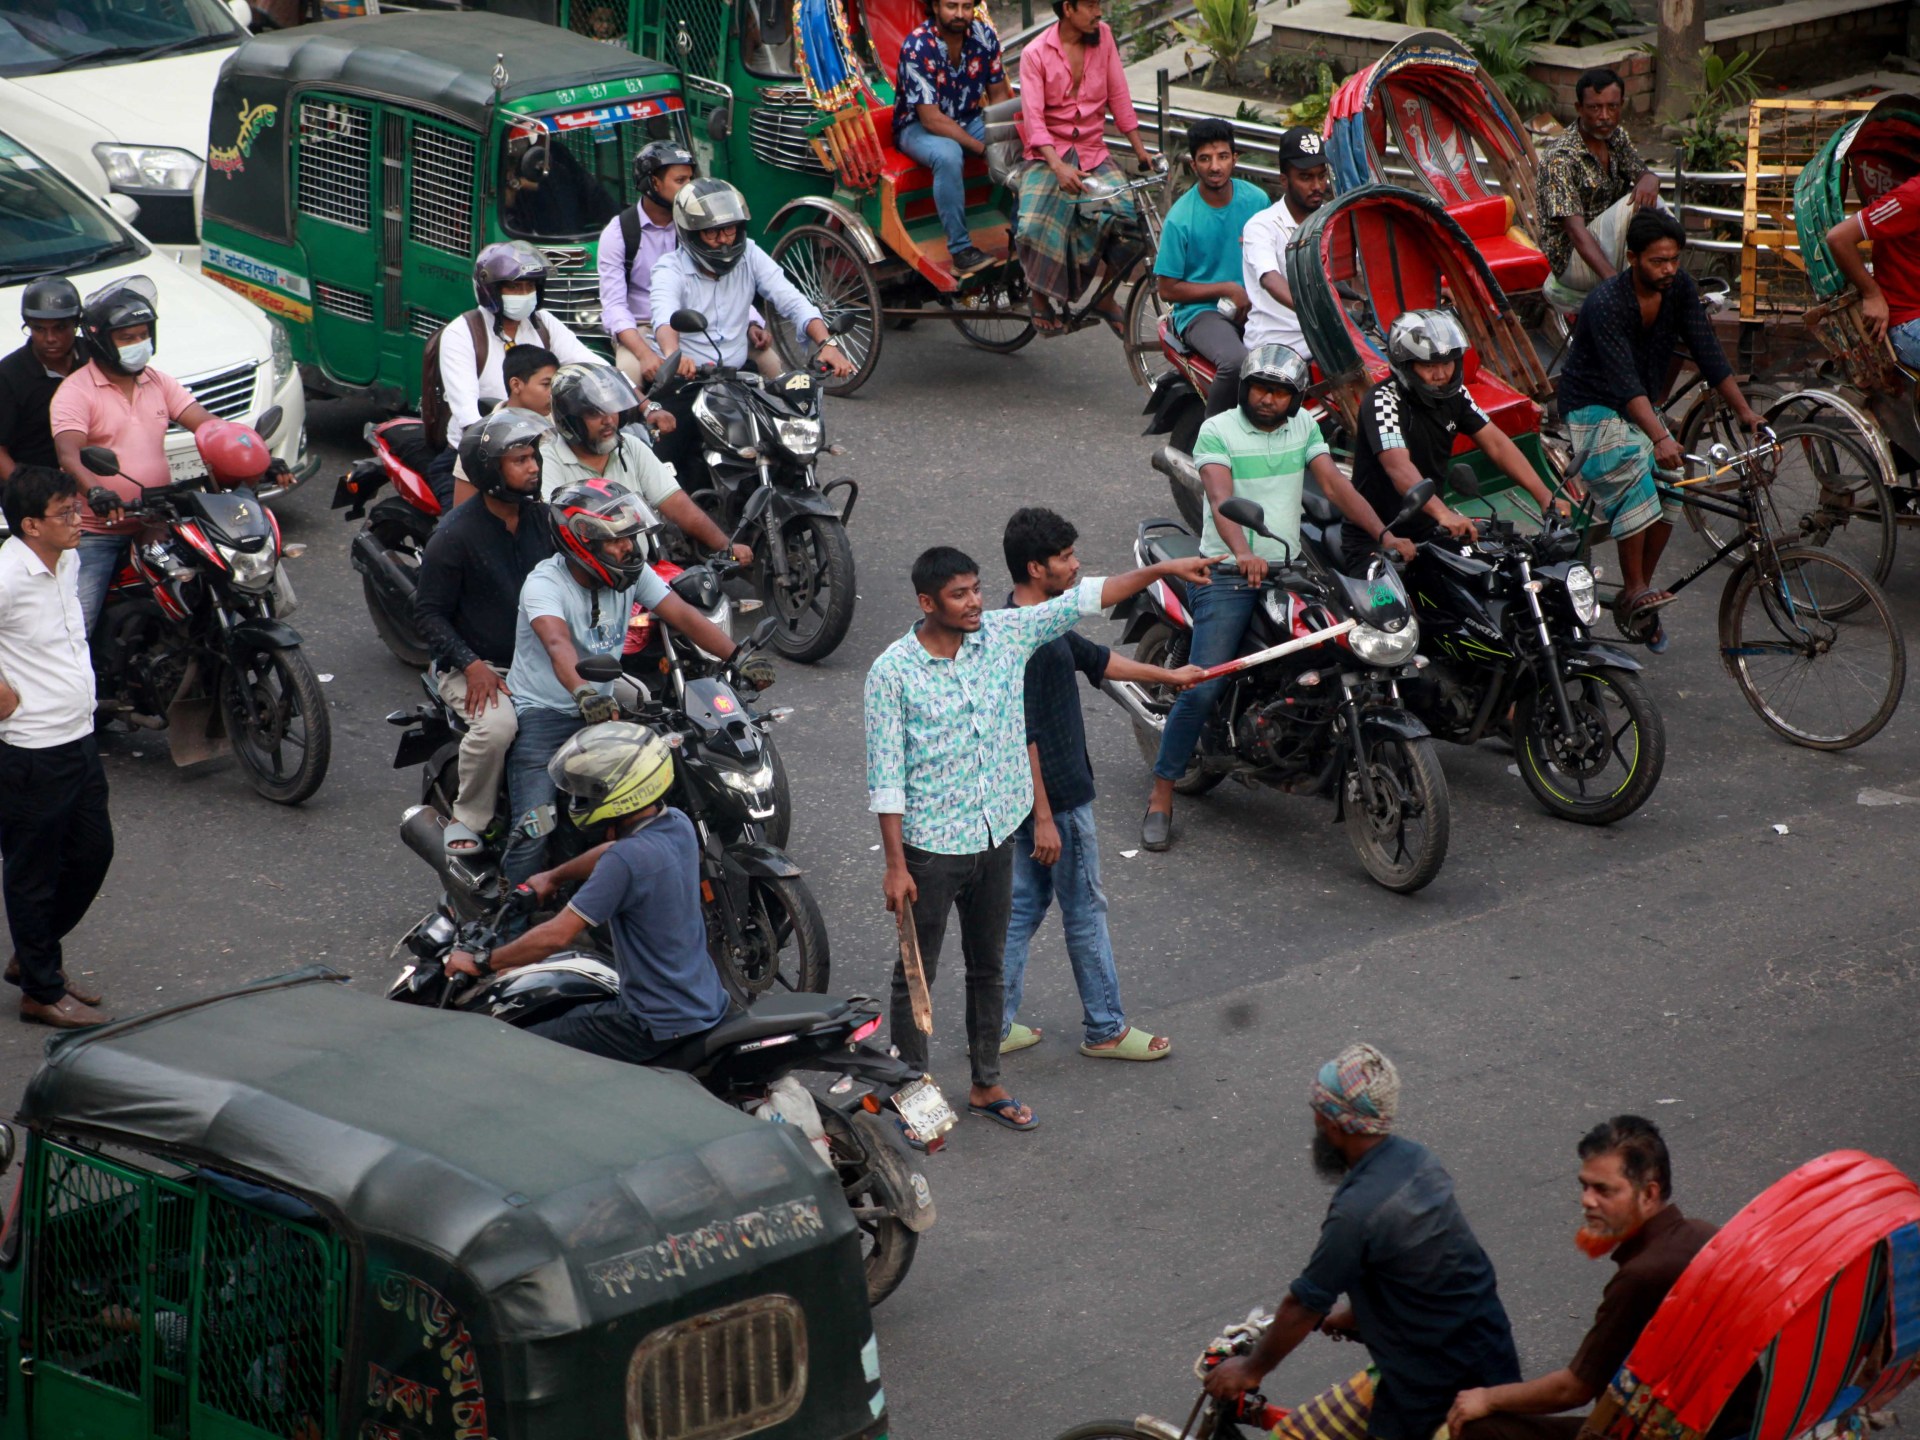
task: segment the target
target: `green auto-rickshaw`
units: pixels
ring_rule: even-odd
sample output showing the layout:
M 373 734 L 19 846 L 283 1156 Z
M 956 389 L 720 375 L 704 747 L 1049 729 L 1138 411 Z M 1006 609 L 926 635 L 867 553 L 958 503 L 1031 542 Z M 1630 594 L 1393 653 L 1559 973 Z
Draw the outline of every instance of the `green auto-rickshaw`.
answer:
M 688 139 L 679 77 L 671 67 L 551 26 L 496 14 L 419 12 L 301 27 L 248 39 L 224 64 L 213 99 L 202 252 L 204 272 L 284 320 L 310 387 L 331 395 L 372 394 L 395 407 L 418 405 L 424 342 L 473 304 L 472 259 L 483 245 L 522 238 L 540 246 L 551 266 L 544 304 L 588 342 L 603 346 L 596 269 L 597 236 L 621 206 L 632 202 L 631 159 L 651 139 Z
M 315 968 L 54 1041 L 21 1106 L 24 1152 L 13 1158 L 0 1270 L 0 1437 L 17 1440 L 711 1440 L 758 1433 L 772 1440 L 878 1440 L 887 1425 L 855 1224 L 833 1176 L 797 1130 L 745 1117 L 682 1077 L 594 1058 L 479 1016 L 391 1004 L 345 988 L 336 972 Z

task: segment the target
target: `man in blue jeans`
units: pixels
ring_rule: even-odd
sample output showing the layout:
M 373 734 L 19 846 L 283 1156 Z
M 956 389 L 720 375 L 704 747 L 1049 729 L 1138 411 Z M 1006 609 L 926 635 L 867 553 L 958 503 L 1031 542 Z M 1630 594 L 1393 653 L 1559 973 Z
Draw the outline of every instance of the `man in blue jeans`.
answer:
M 1107 900 L 1101 881 L 1093 810 L 1094 786 L 1074 672 L 1096 685 L 1107 677 L 1178 688 L 1197 682 L 1204 673 L 1195 665 L 1172 671 L 1124 659 L 1072 630 L 1038 648 L 1027 661 L 1024 690 L 1027 747 L 1033 774 L 1034 811 L 1014 834 L 1012 902 L 1004 959 L 1006 997 L 1001 1054 L 1038 1044 L 1043 1032 L 1017 1023 L 1030 944 L 1055 897 L 1059 901 L 1068 954 L 1083 1008 L 1084 1056 L 1140 1061 L 1158 1060 L 1169 1052 L 1170 1040 L 1128 1025 L 1122 1006 L 1107 922 Z M 1004 529 L 1003 550 L 1014 585 L 1008 604 L 1020 607 L 1039 605 L 1073 590 L 1079 579 L 1075 527 L 1050 509 L 1031 507 L 1016 511 Z
M 966 220 L 963 167 L 968 157 L 985 154 L 983 106 L 1011 98 L 1012 91 L 1003 68 L 1000 43 L 990 24 L 975 17 L 973 0 L 926 0 L 928 18 L 906 36 L 898 59 L 893 141 L 897 148 L 932 171 L 934 202 L 946 235 L 952 271 L 956 281 L 991 266 L 996 260 L 973 246 Z

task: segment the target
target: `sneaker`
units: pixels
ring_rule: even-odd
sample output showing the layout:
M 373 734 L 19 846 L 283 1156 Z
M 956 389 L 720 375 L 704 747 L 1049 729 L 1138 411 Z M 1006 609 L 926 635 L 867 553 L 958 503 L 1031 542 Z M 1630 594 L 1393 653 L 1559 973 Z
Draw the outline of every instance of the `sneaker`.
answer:
M 989 268 L 998 263 L 993 257 L 973 246 L 969 245 L 950 254 L 950 266 L 956 279 L 961 279 Z

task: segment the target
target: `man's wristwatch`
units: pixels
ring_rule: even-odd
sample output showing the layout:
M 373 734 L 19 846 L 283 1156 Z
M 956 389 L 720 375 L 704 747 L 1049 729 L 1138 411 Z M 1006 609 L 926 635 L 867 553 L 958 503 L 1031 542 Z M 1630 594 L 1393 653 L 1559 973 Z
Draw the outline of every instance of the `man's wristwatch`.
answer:
M 483 976 L 494 974 L 494 969 L 491 958 L 492 953 L 491 948 L 483 948 L 476 951 L 470 952 L 472 961 L 477 971 Z

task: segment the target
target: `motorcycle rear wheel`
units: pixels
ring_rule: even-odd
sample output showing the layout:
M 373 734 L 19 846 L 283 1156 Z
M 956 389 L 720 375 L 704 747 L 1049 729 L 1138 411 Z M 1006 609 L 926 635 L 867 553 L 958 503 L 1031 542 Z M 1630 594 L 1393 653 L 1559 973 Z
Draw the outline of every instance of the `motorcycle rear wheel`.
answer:
M 825 992 L 830 969 L 830 948 L 823 917 L 805 881 L 799 877 L 755 877 L 749 881 L 747 912 L 738 917 L 749 950 L 745 955 L 734 955 L 720 939 L 724 932 L 714 926 L 716 961 L 728 972 L 740 991 L 751 998 L 777 988 L 789 992 Z
M 1612 667 L 1596 666 L 1567 678 L 1568 698 L 1591 743 L 1606 735 L 1607 759 L 1596 762 L 1589 754 L 1563 764 L 1552 747 L 1561 726 L 1550 690 L 1543 684 L 1518 696 L 1515 705 L 1513 735 L 1520 774 L 1530 792 L 1551 814 L 1581 824 L 1604 825 L 1626 817 L 1645 803 L 1657 786 L 1664 766 L 1666 740 L 1662 716 L 1638 674 Z
M 837 1173 L 850 1206 L 863 1210 L 877 1209 L 887 1203 L 874 1178 L 874 1165 L 868 1155 L 868 1146 L 890 1143 L 875 1130 L 889 1121 L 863 1113 L 851 1119 L 835 1107 L 820 1101 L 817 1106 Z M 856 1214 L 856 1222 L 861 1234 L 863 1267 L 869 1304 L 876 1305 L 898 1288 L 911 1265 L 920 1236 L 893 1215 Z
M 330 759 L 330 724 L 327 704 L 315 672 L 299 647 L 262 649 L 252 656 L 246 675 L 222 665 L 218 681 L 219 698 L 231 747 L 254 789 L 268 800 L 287 805 L 299 804 L 317 791 L 326 775 Z
M 1174 635 L 1165 625 L 1156 625 L 1145 633 L 1135 647 L 1134 658 L 1138 663 L 1164 668 L 1173 668 L 1168 661 Z M 1225 780 L 1225 773 L 1204 769 L 1197 750 L 1185 773 L 1173 786 L 1177 793 L 1190 796 L 1204 795 Z M 1134 722 L 1132 726 L 1138 748 L 1149 769 L 1157 762 L 1162 731 Z M 1172 699 L 1171 695 L 1156 688 L 1147 691 L 1154 699 Z
M 391 608 L 370 576 L 361 576 L 366 604 L 377 635 L 397 660 L 413 669 L 424 669 L 430 660 L 428 647 L 412 614 L 400 615 Z M 435 523 L 422 515 L 416 525 L 411 518 L 375 514 L 369 521 L 375 539 L 400 568 L 410 571 L 417 578 L 422 555 Z
M 767 606 L 778 623 L 771 641 L 775 650 L 784 657 L 804 664 L 823 659 L 837 648 L 850 628 L 855 606 L 855 563 L 843 522 L 821 516 L 807 516 L 792 522 L 780 535 L 767 537 L 765 544 L 785 544 L 791 588 L 782 592 L 772 563 L 763 553 L 761 560 Z
M 1432 739 L 1402 740 L 1388 737 L 1374 742 L 1370 747 L 1373 778 L 1393 812 L 1371 815 L 1358 785 L 1358 760 L 1350 759 L 1343 781 L 1345 822 L 1351 844 L 1371 877 L 1385 888 L 1406 895 L 1429 885 L 1443 867 L 1450 830 L 1450 797 Z M 1418 821 L 1418 832 L 1409 834 L 1410 823 Z

